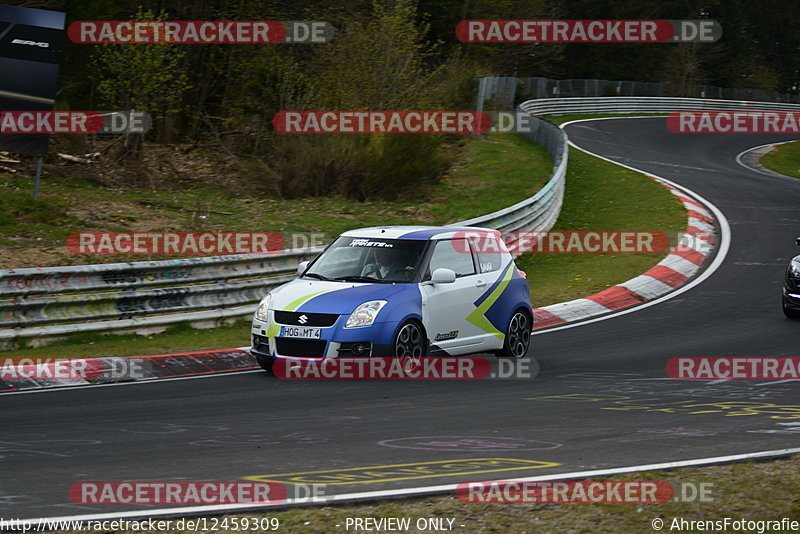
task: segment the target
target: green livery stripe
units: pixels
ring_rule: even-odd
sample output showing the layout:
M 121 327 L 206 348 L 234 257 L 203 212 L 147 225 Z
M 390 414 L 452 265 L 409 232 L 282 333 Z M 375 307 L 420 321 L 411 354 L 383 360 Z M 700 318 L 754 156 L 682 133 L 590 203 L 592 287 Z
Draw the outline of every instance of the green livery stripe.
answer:
M 272 322 L 269 326 L 266 333 L 266 337 L 277 337 L 280 332 L 280 325 L 274 322 Z
M 306 295 L 299 298 L 293 301 L 283 308 L 286 311 L 294 311 L 298 308 L 304 303 L 312 298 L 325 293 L 337 290 L 338 288 L 330 289 L 324 290 Z
M 502 280 L 492 292 L 466 319 L 469 322 L 488 333 L 502 340 L 505 338 L 505 333 L 500 331 L 486 318 L 485 314 L 488 310 L 497 300 L 507 287 L 513 275 L 513 262 L 510 262 L 503 276 Z
M 291 302 L 282 309 L 286 311 L 294 311 L 307 301 L 319 295 L 329 292 L 338 290 L 340 288 L 334 288 L 320 291 L 303 296 Z M 277 337 L 280 333 L 280 325 L 272 321 L 269 326 L 266 333 L 266 337 Z

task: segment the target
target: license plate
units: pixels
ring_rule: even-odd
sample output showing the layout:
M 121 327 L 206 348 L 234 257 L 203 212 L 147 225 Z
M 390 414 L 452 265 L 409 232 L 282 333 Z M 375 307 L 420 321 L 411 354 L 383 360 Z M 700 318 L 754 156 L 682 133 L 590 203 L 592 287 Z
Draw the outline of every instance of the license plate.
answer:
M 301 338 L 320 339 L 322 328 L 287 326 L 281 326 L 281 337 Z

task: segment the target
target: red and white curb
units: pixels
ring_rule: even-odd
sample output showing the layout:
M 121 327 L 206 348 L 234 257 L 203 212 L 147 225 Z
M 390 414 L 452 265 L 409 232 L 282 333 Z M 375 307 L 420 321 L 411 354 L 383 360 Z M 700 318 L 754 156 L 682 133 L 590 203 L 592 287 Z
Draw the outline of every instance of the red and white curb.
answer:
M 657 299 L 688 283 L 698 272 L 713 252 L 717 236 L 716 227 L 717 221 L 710 208 L 685 190 L 679 189 L 667 180 L 644 173 L 647 177 L 659 182 L 682 202 L 687 212 L 687 228 L 679 242 L 661 262 L 641 275 L 590 296 L 539 308 L 534 308 L 534 329 L 538 330 L 592 318 Z M 638 172 L 642 171 L 586 151 L 571 143 L 570 145 L 594 156 Z
M 737 154 L 735 161 L 741 166 L 749 171 L 755 172 L 785 179 L 796 180 L 795 178 L 781 174 L 766 167 L 760 163 L 761 158 L 771 152 L 775 147 L 786 144 L 796 142 L 796 140 L 785 141 L 770 143 L 749 148 Z
M 94 386 L 157 380 L 187 378 L 258 369 L 257 362 L 246 348 L 239 348 L 149 356 L 113 357 L 102 357 L 83 360 L 85 363 L 102 365 L 96 372 L 88 373 L 86 377 L 79 377 L 63 379 L 48 377 L 48 373 L 40 371 L 36 372 L 36 365 L 14 367 L 12 360 L 0 360 L 0 395 L 8 393 L 46 388 Z M 130 364 L 131 360 L 136 362 L 135 370 Z M 126 370 L 120 373 L 114 370 Z M 74 363 L 82 359 L 74 359 Z M 26 372 L 32 371 L 31 376 Z
M 688 218 L 687 229 L 679 242 L 662 261 L 645 273 L 627 281 L 590 296 L 539 308 L 534 308 L 534 326 L 537 330 L 593 317 L 652 300 L 666 294 L 683 285 L 699 271 L 706 260 L 712 253 L 716 235 L 715 220 L 710 210 L 663 180 L 653 176 L 647 176 L 660 183 L 679 199 L 687 210 Z
M 570 142 L 570 146 L 596 157 L 644 175 L 662 184 L 683 203 L 688 215 L 687 229 L 679 242 L 666 258 L 642 275 L 588 297 L 534 309 L 536 335 L 603 320 L 652 306 L 685 292 L 712 275 L 725 259 L 730 245 L 730 226 L 724 215 L 716 206 L 689 190 L 664 178 L 651 175 L 644 171 L 585 150 Z M 161 380 L 182 380 L 242 372 L 259 372 L 259 367 L 246 346 L 239 348 L 141 357 L 149 363 L 147 376 L 142 378 L 81 380 L 71 382 L 40 380 L 10 380 L 6 378 L 0 382 L 0 395 L 51 391 L 70 386 L 79 388 L 154 382 Z M 700 271 L 716 247 L 713 262 Z M 98 358 L 108 365 L 118 358 Z M 601 119 L 583 119 L 571 122 L 581 122 Z

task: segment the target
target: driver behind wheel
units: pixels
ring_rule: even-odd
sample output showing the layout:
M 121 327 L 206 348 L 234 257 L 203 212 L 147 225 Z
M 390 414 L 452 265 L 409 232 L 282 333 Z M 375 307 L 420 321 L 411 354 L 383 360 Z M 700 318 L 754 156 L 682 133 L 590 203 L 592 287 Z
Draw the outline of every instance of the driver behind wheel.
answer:
M 392 248 L 379 248 L 374 251 L 374 262 L 366 265 L 362 274 L 364 276 L 370 276 L 382 280 L 401 281 L 406 282 L 411 280 L 414 270 L 413 266 L 407 265 L 406 256 L 401 250 L 396 250 Z

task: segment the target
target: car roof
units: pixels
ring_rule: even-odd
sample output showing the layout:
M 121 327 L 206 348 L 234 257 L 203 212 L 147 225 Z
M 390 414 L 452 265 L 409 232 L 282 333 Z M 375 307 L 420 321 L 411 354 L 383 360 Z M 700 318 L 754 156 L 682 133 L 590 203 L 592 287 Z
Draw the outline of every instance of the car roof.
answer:
M 403 226 L 384 226 L 363 228 L 346 231 L 340 235 L 347 237 L 372 238 L 419 240 L 434 240 L 451 238 L 464 232 L 485 232 L 496 233 L 499 231 L 488 228 L 461 226 L 423 226 L 405 225 Z

